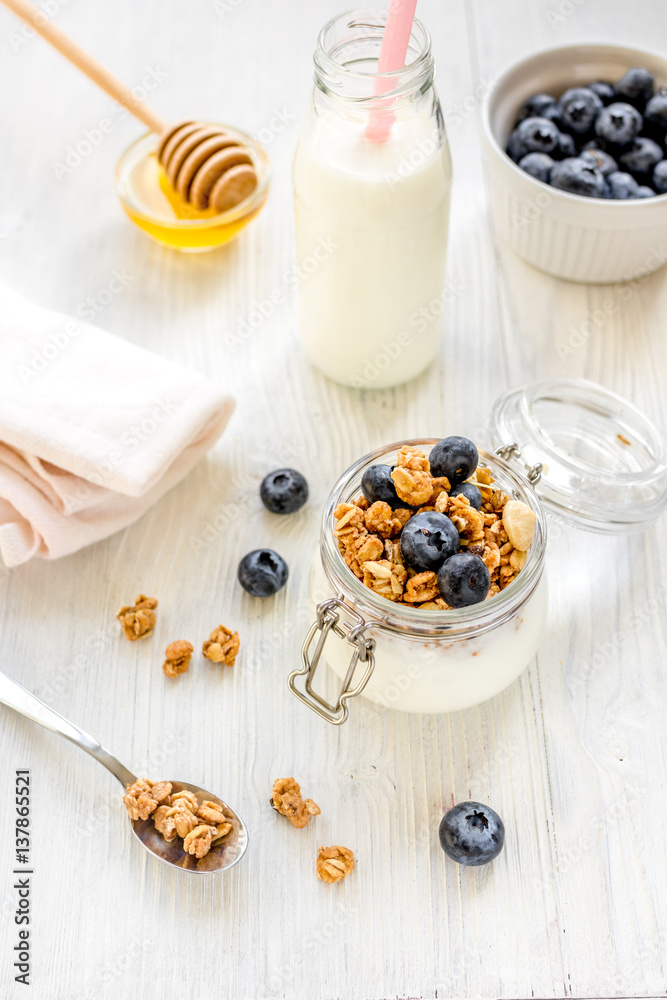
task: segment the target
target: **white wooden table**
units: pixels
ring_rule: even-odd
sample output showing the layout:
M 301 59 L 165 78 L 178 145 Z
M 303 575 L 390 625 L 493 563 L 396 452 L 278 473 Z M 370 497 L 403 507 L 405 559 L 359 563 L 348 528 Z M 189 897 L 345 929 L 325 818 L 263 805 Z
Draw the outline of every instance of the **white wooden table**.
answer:
M 420 0 L 420 14 L 432 32 L 456 175 L 449 274 L 459 293 L 447 308 L 441 356 L 425 376 L 398 390 L 364 394 L 342 389 L 313 373 L 300 355 L 291 296 L 242 345 L 228 347 L 224 336 L 279 287 L 294 261 L 290 164 L 310 80 L 311 54 L 319 27 L 340 8 L 333 0 L 193 0 L 187 5 L 171 0 L 51 0 L 57 21 L 133 85 L 155 85 L 147 97 L 169 118 L 190 111 L 240 124 L 267 141 L 276 174 L 268 207 L 236 243 L 214 254 L 188 258 L 153 245 L 122 214 L 111 183 L 115 160 L 138 129 L 37 38 L 26 38 L 9 13 L 0 13 L 2 166 L 0 180 L 0 276 L 41 303 L 75 313 L 91 299 L 100 326 L 233 386 L 239 409 L 209 460 L 129 530 L 72 557 L 0 572 L 1 667 L 98 737 L 137 773 L 198 779 L 236 805 L 250 827 L 251 847 L 242 864 L 220 880 L 193 879 L 157 866 L 133 841 L 114 780 L 72 746 L 4 709 L 0 710 L 0 990 L 3 1000 L 27 995 L 13 979 L 13 781 L 15 768 L 33 770 L 32 995 L 57 1000 L 216 998 L 312 1000 L 459 997 L 661 997 L 667 988 L 665 806 L 665 520 L 647 536 L 612 539 L 555 529 L 550 546 L 551 604 L 547 630 L 536 661 L 508 691 L 476 709 L 441 717 L 408 716 L 358 702 L 346 727 L 329 727 L 295 700 L 285 685 L 305 634 L 307 570 L 318 533 L 319 509 L 334 478 L 362 452 L 399 437 L 479 432 L 497 393 L 520 381 L 556 375 L 593 378 L 634 400 L 665 427 L 667 271 L 659 272 L 630 290 L 569 285 L 542 275 L 497 247 L 488 217 L 476 117 L 479 99 L 505 63 L 541 46 L 590 39 L 658 47 L 667 35 L 667 8 L 656 0 L 633 5 L 616 0 Z M 446 861 L 436 838 L 439 819 L 450 802 L 470 797 L 493 804 L 507 824 L 507 848 L 490 868 L 464 870 Z M 159 668 L 166 643 L 181 636 L 199 644 L 219 620 L 239 627 L 244 650 L 232 671 L 197 662 L 186 676 L 169 683 Z M 259 606 L 234 584 L 239 556 L 262 543 L 283 552 L 292 570 L 286 590 Z M 262 511 L 256 488 L 265 472 L 283 463 L 299 467 L 311 482 L 312 501 L 303 513 L 279 521 Z M 294 774 L 323 813 L 304 831 L 295 830 L 268 807 L 272 779 Z M 141 590 L 160 597 L 160 616 L 153 640 L 129 646 L 112 616 Z M 358 871 L 338 887 L 317 882 L 312 865 L 320 842 L 353 847 Z M 58 179 L 54 165 L 106 116 L 114 128 L 82 163 Z M 611 294 L 619 304 L 570 354 L 557 349 Z M 126 276 L 126 288 L 112 297 L 104 294 L 116 270 Z

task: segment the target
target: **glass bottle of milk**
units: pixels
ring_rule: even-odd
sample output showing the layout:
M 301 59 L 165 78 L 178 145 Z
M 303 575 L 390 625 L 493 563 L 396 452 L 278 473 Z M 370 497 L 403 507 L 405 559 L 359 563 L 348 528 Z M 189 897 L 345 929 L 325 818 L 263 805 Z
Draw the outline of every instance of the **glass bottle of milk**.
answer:
M 360 388 L 384 388 L 410 380 L 427 367 L 438 351 L 441 335 L 451 183 L 451 163 L 439 101 L 433 85 L 434 67 L 429 34 L 419 21 L 414 21 L 405 67 L 395 72 L 378 74 L 376 70 L 386 16 L 376 9 L 343 12 L 322 29 L 314 56 L 314 87 L 294 160 L 297 253 L 300 326 L 302 342 L 312 364 L 339 383 Z

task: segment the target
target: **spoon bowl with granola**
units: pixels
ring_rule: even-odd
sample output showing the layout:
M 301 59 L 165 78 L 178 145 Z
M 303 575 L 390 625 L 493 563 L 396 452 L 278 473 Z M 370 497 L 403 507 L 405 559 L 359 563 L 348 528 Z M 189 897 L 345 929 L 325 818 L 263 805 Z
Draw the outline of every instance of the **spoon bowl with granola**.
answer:
M 133 832 L 145 849 L 168 865 L 194 873 L 207 874 L 225 871 L 240 861 L 248 847 L 248 832 L 239 815 L 217 796 L 199 786 L 179 781 L 154 781 L 138 778 L 94 738 L 51 708 L 12 678 L 0 671 L 0 703 L 65 738 L 92 756 L 112 773 L 123 786 L 125 792 L 123 800 L 129 815 Z

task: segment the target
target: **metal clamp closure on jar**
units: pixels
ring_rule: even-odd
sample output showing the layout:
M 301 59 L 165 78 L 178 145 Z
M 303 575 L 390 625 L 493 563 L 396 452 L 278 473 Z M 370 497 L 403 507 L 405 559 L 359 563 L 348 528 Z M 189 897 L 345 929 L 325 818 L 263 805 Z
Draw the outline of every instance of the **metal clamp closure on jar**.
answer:
M 375 623 L 367 621 L 345 602 L 342 594 L 319 604 L 316 611 L 316 620 L 311 627 L 302 647 L 302 668 L 291 673 L 288 680 L 290 689 L 303 702 L 323 718 L 335 725 L 343 724 L 349 716 L 348 700 L 360 694 L 370 679 L 375 666 L 375 640 L 364 635 L 365 630 Z M 313 690 L 313 682 L 327 638 L 332 631 L 341 638 L 345 639 L 354 647 L 348 668 L 336 701 L 332 704 Z M 366 664 L 366 668 L 360 680 L 354 687 L 350 687 L 358 663 Z M 306 676 L 304 691 L 297 689 L 296 679 L 300 676 Z M 320 632 L 314 652 L 311 657 L 311 647 L 318 632 Z M 342 616 L 349 616 L 354 624 Z

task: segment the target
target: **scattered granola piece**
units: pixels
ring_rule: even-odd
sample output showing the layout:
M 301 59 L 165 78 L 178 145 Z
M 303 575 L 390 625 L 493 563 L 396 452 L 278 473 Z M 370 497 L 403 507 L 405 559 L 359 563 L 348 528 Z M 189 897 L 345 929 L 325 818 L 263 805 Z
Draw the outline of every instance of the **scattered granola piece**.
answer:
M 508 500 L 503 509 L 502 516 L 502 522 L 508 537 L 515 549 L 525 552 L 529 547 L 533 538 L 536 514 L 528 505 L 518 500 Z
M 316 863 L 316 872 L 319 879 L 328 883 L 339 882 L 354 870 L 354 855 L 350 849 L 340 846 L 332 846 L 326 848 L 322 846 L 319 850 Z
M 147 779 L 139 779 L 127 787 L 123 800 L 131 820 L 145 820 L 155 811 L 159 803 L 165 800 L 169 796 L 172 787 L 169 782 L 154 782 Z
M 210 826 L 206 825 L 198 825 L 193 829 L 184 837 L 183 848 L 189 853 L 199 858 L 203 857 L 210 851 L 212 840 L 212 831 Z
M 233 632 L 221 624 L 211 632 L 209 639 L 203 643 L 202 651 L 204 656 L 213 662 L 233 666 L 239 651 L 240 643 L 238 632 Z
M 163 670 L 166 675 L 170 677 L 175 677 L 187 671 L 192 657 L 193 647 L 189 641 L 185 640 L 178 640 L 170 643 L 165 652 L 165 661 L 163 665 Z
M 302 799 L 300 787 L 293 777 L 282 779 L 278 779 L 274 782 L 272 796 L 270 803 L 273 808 L 288 819 L 296 828 L 302 828 L 306 826 L 312 816 L 320 814 L 320 807 L 311 799 Z
M 158 605 L 157 599 L 147 597 L 142 594 L 137 597 L 134 605 L 121 607 L 116 616 L 122 626 L 125 635 L 128 640 L 133 641 L 148 636 L 152 631 L 156 622 L 155 610 Z

